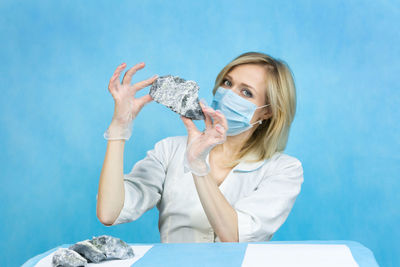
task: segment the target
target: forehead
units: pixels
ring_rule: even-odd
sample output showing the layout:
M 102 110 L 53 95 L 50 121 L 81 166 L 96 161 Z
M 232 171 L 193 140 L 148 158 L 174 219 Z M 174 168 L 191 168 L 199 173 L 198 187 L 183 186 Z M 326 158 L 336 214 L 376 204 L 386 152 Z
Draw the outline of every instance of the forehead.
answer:
M 266 88 L 267 80 L 267 73 L 264 67 L 260 65 L 254 64 L 244 64 L 236 66 L 226 74 L 234 79 L 234 82 L 239 84 L 244 83 L 252 87 L 258 91 L 262 91 Z

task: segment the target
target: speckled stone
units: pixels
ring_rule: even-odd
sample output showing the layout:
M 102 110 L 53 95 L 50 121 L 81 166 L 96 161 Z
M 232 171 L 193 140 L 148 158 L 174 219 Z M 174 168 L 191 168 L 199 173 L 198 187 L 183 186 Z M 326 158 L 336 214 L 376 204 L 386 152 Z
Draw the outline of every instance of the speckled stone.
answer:
M 73 250 L 72 250 L 65 248 L 59 248 L 54 254 L 52 258 L 52 266 L 55 267 L 72 267 L 87 266 L 87 260 L 84 258 L 78 253 Z
M 120 239 L 107 235 L 103 235 L 98 237 L 93 237 L 92 240 L 86 240 L 78 242 L 68 248 L 61 248 L 54 253 L 52 260 L 53 267 L 70 267 L 87 266 L 88 262 L 98 263 L 103 261 L 120 259 L 123 260 L 131 258 L 135 255 L 132 247 Z
M 79 242 L 69 247 L 69 249 L 73 250 L 77 252 L 81 255 L 89 261 L 87 262 L 92 262 L 97 263 L 101 261 L 106 260 L 106 255 L 99 249 L 95 246 L 88 240 L 84 240 L 84 241 Z
M 150 89 L 150 94 L 153 99 L 157 102 L 166 106 L 175 112 L 188 118 L 196 120 L 204 120 L 205 118 L 200 106 L 198 97 L 198 93 L 199 87 L 195 81 L 188 80 L 188 81 L 177 76 L 167 75 L 158 78 L 154 81 Z
M 104 253 L 107 259 L 107 260 L 114 259 L 128 259 L 134 257 L 134 253 L 132 249 L 128 244 L 121 240 L 121 239 L 106 235 L 103 235 L 98 237 L 93 237 L 89 242 L 91 243 L 97 248 Z

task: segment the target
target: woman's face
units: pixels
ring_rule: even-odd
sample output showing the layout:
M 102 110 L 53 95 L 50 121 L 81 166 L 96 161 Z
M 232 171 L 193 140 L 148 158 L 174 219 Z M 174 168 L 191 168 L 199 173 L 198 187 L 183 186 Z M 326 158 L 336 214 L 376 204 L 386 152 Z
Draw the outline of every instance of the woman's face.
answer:
M 232 90 L 237 94 L 247 100 L 253 103 L 258 107 L 267 104 L 266 101 L 265 95 L 267 80 L 265 68 L 259 65 L 253 64 L 243 64 L 235 67 L 226 74 L 222 81 L 221 87 Z M 254 114 L 251 123 L 255 122 L 261 119 L 265 119 L 269 118 L 268 111 L 270 106 L 265 107 L 257 109 Z

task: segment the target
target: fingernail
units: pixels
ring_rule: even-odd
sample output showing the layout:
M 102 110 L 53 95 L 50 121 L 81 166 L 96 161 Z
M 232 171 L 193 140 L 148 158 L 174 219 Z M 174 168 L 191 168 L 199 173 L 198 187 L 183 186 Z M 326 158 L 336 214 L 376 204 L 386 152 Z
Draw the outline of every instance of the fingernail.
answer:
M 158 78 L 160 76 L 157 74 L 152 77 L 154 78 Z

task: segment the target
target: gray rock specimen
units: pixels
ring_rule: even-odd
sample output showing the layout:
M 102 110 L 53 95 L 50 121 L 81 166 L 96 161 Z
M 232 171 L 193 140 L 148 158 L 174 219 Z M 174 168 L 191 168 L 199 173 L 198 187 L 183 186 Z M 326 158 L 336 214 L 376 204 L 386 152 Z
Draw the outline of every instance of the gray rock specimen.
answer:
M 97 263 L 101 261 L 106 260 L 106 255 L 99 249 L 95 246 L 88 240 L 84 240 L 84 241 L 79 242 L 69 247 L 69 249 L 73 250 L 77 252 L 90 262 L 92 262 Z
M 153 99 L 157 102 L 166 106 L 175 112 L 188 118 L 196 120 L 201 120 L 205 119 L 204 115 L 199 104 L 198 95 L 199 87 L 195 81 L 188 80 L 187 81 L 177 76 L 167 75 L 158 78 L 154 81 L 150 89 L 150 94 Z
M 87 266 L 87 260 L 84 258 L 78 253 L 72 250 L 65 248 L 59 248 L 54 254 L 52 258 L 52 266 L 55 267 L 72 267 Z
M 132 249 L 128 244 L 121 240 L 121 239 L 106 235 L 104 235 L 97 237 L 93 237 L 93 239 L 89 242 L 91 243 L 106 255 L 107 260 L 112 259 L 127 259 L 133 257 L 134 257 L 134 253 Z
M 59 248 L 53 256 L 52 261 L 53 267 L 70 267 L 87 266 L 88 262 L 98 263 L 105 260 L 128 259 L 134 257 L 134 253 L 131 247 L 121 239 L 106 235 L 103 235 L 98 237 L 93 237 L 92 240 L 86 240 L 78 242 L 68 248 Z

